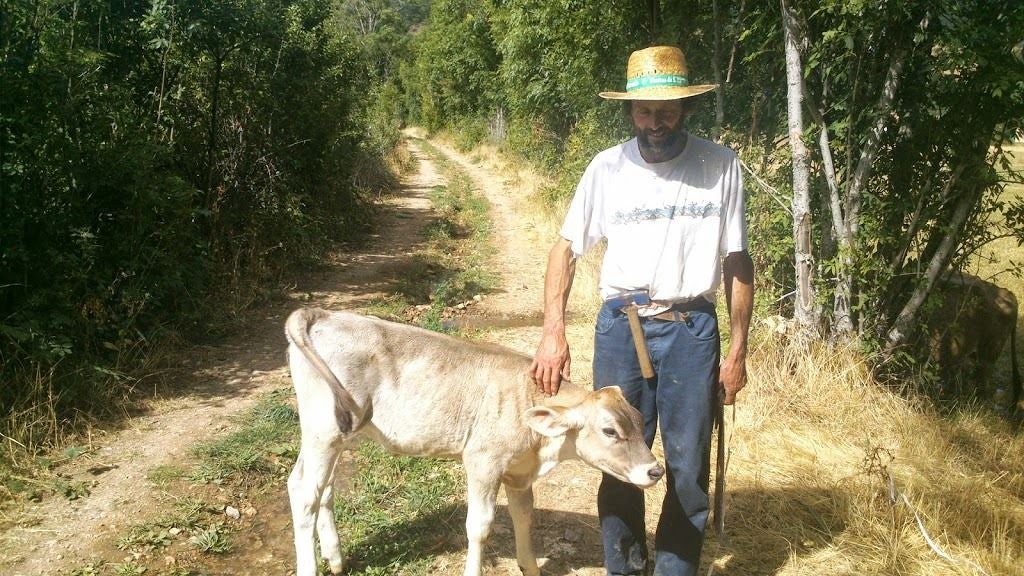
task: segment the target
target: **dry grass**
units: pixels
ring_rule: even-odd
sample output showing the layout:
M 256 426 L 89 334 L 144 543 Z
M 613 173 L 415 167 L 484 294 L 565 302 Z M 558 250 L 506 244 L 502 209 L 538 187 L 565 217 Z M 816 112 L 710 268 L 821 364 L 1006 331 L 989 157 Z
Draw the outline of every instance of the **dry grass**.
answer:
M 726 519 L 727 543 L 711 535 L 704 555 L 714 574 L 811 576 L 880 575 L 1024 575 L 1024 436 L 983 412 L 965 408 L 952 417 L 940 415 L 923 402 L 891 392 L 874 383 L 857 347 L 821 343 L 795 344 L 768 319 L 755 319 L 749 363 L 749 383 L 734 411 L 727 410 L 730 453 Z M 572 334 L 585 334 L 597 305 L 598 257 L 579 263 L 570 308 L 575 311 Z M 548 207 L 535 202 L 534 208 L 545 215 L 545 235 L 555 239 L 565 206 Z M 928 544 L 917 517 L 936 547 L 950 558 L 944 558 Z M 514 178 L 537 178 L 521 167 Z M 546 183 L 538 179 L 534 188 L 538 193 Z M 1007 193 L 1024 194 L 1020 185 Z M 490 158 L 494 151 L 476 152 Z M 590 344 L 573 342 L 577 349 Z
M 873 383 L 855 348 L 817 343 L 798 347 L 759 325 L 750 359 L 750 382 L 736 410 L 731 443 L 727 523 L 731 544 L 711 549 L 723 574 L 907 574 L 924 575 L 981 573 L 1007 575 L 1024 573 L 1024 438 L 980 412 L 966 410 L 953 419 L 944 418 L 917 402 L 892 394 Z M 905 494 L 936 545 L 954 560 L 945 560 L 928 546 L 911 509 L 899 499 L 890 500 L 889 477 L 898 494 Z

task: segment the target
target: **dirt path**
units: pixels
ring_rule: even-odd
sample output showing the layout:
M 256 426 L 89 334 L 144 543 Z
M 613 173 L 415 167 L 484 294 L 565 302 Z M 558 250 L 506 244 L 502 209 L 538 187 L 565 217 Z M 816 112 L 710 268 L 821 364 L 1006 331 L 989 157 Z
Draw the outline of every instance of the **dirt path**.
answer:
M 244 411 L 266 392 L 289 387 L 281 327 L 288 312 L 299 305 L 357 309 L 391 292 L 423 239 L 423 228 L 432 220 L 428 191 L 444 181 L 414 138 L 410 141 L 420 168 L 383 207 L 379 232 L 357 249 L 338 255 L 328 267 L 310 273 L 286 300 L 267 306 L 245 323 L 245 327 L 221 345 L 191 348 L 187 359 L 161 377 L 175 383 L 173 394 L 154 404 L 149 413 L 129 419 L 123 428 L 92 439 L 88 453 L 59 471 L 66 479 L 88 485 L 90 495 L 71 501 L 54 496 L 26 509 L 0 533 L 0 573 L 35 576 L 79 566 L 95 557 L 118 558 L 113 542 L 129 527 L 153 516 L 168 499 L 146 476 L 156 467 L 186 459 L 195 443 L 215 437 L 229 427 L 230 417 Z M 552 232 L 528 206 L 538 181 L 491 159 L 485 166 L 436 141 L 434 145 L 472 178 L 476 189 L 492 204 L 493 238 L 499 254 L 494 264 L 502 280 L 502 289 L 473 307 L 471 319 L 477 337 L 532 354 L 539 339 L 544 266 Z M 538 483 L 535 539 L 546 575 L 601 575 L 599 538 L 594 508 L 597 473 L 577 463 L 564 464 Z M 260 511 L 249 510 L 248 528 L 236 537 L 234 563 L 218 565 L 216 574 L 288 574 L 292 561 L 291 534 L 284 484 Z M 487 574 L 517 574 L 510 522 L 502 500 L 487 558 Z M 574 350 L 574 380 L 589 383 L 589 325 L 569 328 Z M 438 573 L 461 571 L 461 551 L 437 557 Z M 224 504 L 234 503 L 232 493 L 218 496 Z

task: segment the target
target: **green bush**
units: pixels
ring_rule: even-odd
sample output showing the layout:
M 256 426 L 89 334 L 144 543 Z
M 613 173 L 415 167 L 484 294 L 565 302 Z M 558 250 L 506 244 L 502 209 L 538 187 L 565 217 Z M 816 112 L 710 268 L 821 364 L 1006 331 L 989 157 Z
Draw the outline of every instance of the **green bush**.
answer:
M 146 348 L 168 330 L 202 333 L 228 312 L 256 301 L 289 266 L 318 257 L 330 240 L 349 237 L 366 226 L 375 185 L 388 179 L 379 152 L 396 141 L 394 124 L 379 123 L 387 133 L 366 138 L 366 68 L 356 44 L 328 24 L 332 3 L 327 0 L 299 0 L 269 3 L 246 0 L 112 4 L 96 0 L 31 2 L 16 0 L 5 4 L 0 33 L 4 39 L 0 99 L 0 360 L 0 409 L 55 431 L 74 410 L 115 406 L 107 401 L 126 392 Z M 30 415 L 40 408 L 50 412 L 46 419 Z M 3 433 L 20 434 L 9 421 Z

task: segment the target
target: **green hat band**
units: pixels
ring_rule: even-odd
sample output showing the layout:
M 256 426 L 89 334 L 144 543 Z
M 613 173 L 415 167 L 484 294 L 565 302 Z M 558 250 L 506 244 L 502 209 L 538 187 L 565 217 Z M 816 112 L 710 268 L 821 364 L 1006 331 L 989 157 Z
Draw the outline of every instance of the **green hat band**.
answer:
M 685 76 L 673 74 L 658 74 L 660 75 L 642 76 L 628 80 L 626 87 L 627 92 L 642 88 L 657 87 L 679 87 L 688 85 L 688 80 Z

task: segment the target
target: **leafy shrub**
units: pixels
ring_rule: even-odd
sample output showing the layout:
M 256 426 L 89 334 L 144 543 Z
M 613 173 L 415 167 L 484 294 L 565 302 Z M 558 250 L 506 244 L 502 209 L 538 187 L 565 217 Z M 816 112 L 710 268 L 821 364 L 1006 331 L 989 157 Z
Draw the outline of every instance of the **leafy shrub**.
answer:
M 393 122 L 367 139 L 363 83 L 366 67 L 355 44 L 329 25 L 331 1 L 296 0 L 271 4 L 249 0 L 112 4 L 95 0 L 76 1 L 74 11 L 60 3 L 17 1 L 6 3 L 0 31 L 5 43 L 4 65 L 0 68 L 0 290 L 0 378 L 0 408 L 15 415 L 0 431 L 29 447 L 65 428 L 73 415 L 115 408 L 153 345 L 171 331 L 197 335 L 212 330 L 211 321 L 262 298 L 288 267 L 317 258 L 332 240 L 351 237 L 367 226 L 377 186 L 392 184 L 380 152 L 397 140 Z

